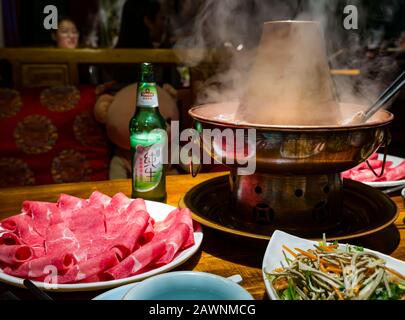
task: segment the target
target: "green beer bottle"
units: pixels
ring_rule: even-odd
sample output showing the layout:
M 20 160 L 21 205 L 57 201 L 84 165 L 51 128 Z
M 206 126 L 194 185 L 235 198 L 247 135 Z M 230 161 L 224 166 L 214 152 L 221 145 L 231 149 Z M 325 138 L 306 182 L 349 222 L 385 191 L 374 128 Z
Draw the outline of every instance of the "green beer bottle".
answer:
M 136 111 L 129 124 L 130 140 L 132 164 L 132 197 L 156 201 L 165 202 L 167 197 L 165 176 L 164 153 L 167 144 L 166 123 L 159 111 L 157 88 L 154 77 L 153 68 L 150 63 L 143 63 L 141 66 L 140 78 L 138 82 L 137 91 Z

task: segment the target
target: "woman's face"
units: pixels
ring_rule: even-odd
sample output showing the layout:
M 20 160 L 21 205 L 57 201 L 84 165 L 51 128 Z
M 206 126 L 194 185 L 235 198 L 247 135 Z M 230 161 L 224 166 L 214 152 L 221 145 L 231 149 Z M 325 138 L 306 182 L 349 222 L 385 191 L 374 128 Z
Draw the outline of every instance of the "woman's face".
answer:
M 79 37 L 79 33 L 74 23 L 68 20 L 64 20 L 59 23 L 58 31 L 57 29 L 56 36 L 56 43 L 58 48 L 71 49 L 77 48 L 78 44 Z

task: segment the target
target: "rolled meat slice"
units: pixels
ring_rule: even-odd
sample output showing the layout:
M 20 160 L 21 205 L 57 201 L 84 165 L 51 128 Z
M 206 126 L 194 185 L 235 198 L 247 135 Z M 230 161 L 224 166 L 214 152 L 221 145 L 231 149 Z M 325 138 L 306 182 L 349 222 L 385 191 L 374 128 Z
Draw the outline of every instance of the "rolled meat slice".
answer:
M 382 168 L 383 161 L 381 160 L 368 160 L 368 161 L 370 165 L 373 169 L 377 169 Z M 366 161 L 351 170 L 358 170 L 356 171 L 363 170 L 369 170 L 369 168 Z M 385 168 L 388 168 L 392 166 L 392 161 L 386 161 L 385 166 Z
M 55 203 L 42 202 L 34 201 L 24 201 L 22 207 L 22 212 L 26 214 L 31 217 L 34 228 L 41 236 L 45 237 L 47 229 L 50 225 L 60 223 L 62 220 L 60 210 Z
M 10 231 L 13 232 L 17 233 L 20 226 L 20 224 L 25 224 L 24 218 L 25 220 L 25 215 L 20 215 L 22 214 L 18 215 L 12 216 L 1 221 L 0 225 L 5 229 Z
M 110 212 L 115 214 L 119 214 L 125 210 L 131 202 L 131 198 L 130 200 L 125 194 L 121 193 L 117 193 L 117 194 L 113 196 L 108 206 L 106 207 L 107 211 L 111 211 Z
M 25 262 L 33 258 L 33 251 L 29 246 L 23 245 L 1 245 L 0 248 L 0 261 L 7 264 L 11 265 L 20 264 Z
M 194 240 L 192 229 L 191 231 L 189 226 L 183 223 L 178 223 L 180 224 L 175 225 L 171 228 L 156 236 L 160 238 L 164 241 L 166 245 L 166 249 L 164 254 L 157 260 L 152 263 L 154 266 L 158 267 L 170 263 L 174 258 L 177 253 L 183 249 L 189 246 L 188 242 L 190 238 L 190 232 Z
M 107 207 L 105 208 L 104 212 L 106 228 L 106 232 L 110 232 L 109 229 L 111 229 L 112 225 L 119 225 L 124 223 L 122 214 L 126 211 L 127 207 L 131 204 L 131 200 L 122 193 L 119 193 L 113 196 Z
M 194 244 L 193 222 L 191 217 L 191 213 L 189 209 L 186 208 L 182 209 L 175 209 L 167 216 L 165 220 L 156 223 L 154 227 L 156 233 L 162 232 L 170 228 L 174 225 L 178 225 L 180 223 L 184 223 L 189 227 L 190 231 L 189 236 L 184 243 L 184 247 L 188 247 Z
M 115 238 L 110 241 L 110 244 L 114 247 L 119 248 L 122 254 L 120 255 L 124 258 L 134 251 L 138 247 L 138 243 L 141 237 L 144 233 L 148 225 L 150 217 L 146 211 L 138 211 L 136 216 L 127 224 L 120 229 Z
M 124 224 L 130 223 L 136 218 L 139 211 L 143 211 L 146 212 L 146 204 L 144 200 L 140 198 L 138 198 L 131 201 L 131 204 L 127 207 L 125 211 L 121 213 L 120 217 Z M 139 244 L 142 245 L 148 242 L 153 238 L 155 233 L 154 226 L 155 222 L 153 218 L 149 216 L 148 222 L 146 228 L 141 236 L 139 240 Z
M 145 200 L 141 198 L 136 198 L 138 199 L 133 199 L 131 204 L 133 205 L 133 209 L 136 211 L 141 210 L 147 211 Z
M 341 174 L 342 179 L 350 179 L 350 178 L 352 174 L 353 170 L 348 170 L 342 173 Z
M 140 234 L 141 239 L 140 243 L 142 244 L 148 242 L 153 238 L 154 232 L 153 225 L 154 221 L 149 215 L 146 211 L 145 203 L 143 199 L 135 199 L 130 202 L 126 209 L 117 214 L 118 211 L 111 212 L 112 207 L 107 208 L 105 214 L 106 232 L 108 237 L 115 238 L 120 236 L 125 233 L 127 233 L 122 231 L 130 224 L 133 224 L 135 221 L 140 220 L 139 216 L 144 217 L 140 219 L 142 219 L 147 217 L 147 224 L 141 235 Z M 136 247 L 132 247 L 131 251 Z M 136 240 L 139 241 L 139 236 Z
M 41 246 L 34 246 L 32 247 L 31 247 L 33 251 L 34 255 L 33 259 L 34 258 L 38 258 L 42 257 L 46 255 L 45 247 Z
M 92 206 L 99 206 L 104 208 L 108 206 L 112 198 L 100 192 L 96 191 L 94 191 L 89 198 L 89 204 Z
M 77 282 L 79 283 L 87 283 L 98 282 L 102 281 L 99 275 L 94 275 L 92 276 L 91 276 L 80 281 Z
M 135 250 L 139 246 L 138 243 L 140 238 L 144 233 L 150 218 L 149 214 L 145 211 L 138 211 L 133 216 L 130 221 L 124 221 L 118 216 L 117 216 L 108 220 L 106 226 L 108 233 L 103 233 L 104 229 L 98 232 L 94 232 L 95 229 L 90 225 L 87 229 L 74 229 L 73 233 L 78 241 L 80 250 L 76 250 L 75 255 L 79 261 L 83 260 L 83 255 L 90 259 L 99 255 L 113 248 L 119 249 L 120 253 L 120 259 L 122 260 Z M 130 205 L 126 210 L 130 210 Z
M 80 245 L 78 240 L 75 235 L 68 227 L 65 223 L 60 223 L 49 227 L 47 231 L 47 235 L 45 241 L 45 250 L 47 254 L 52 254 L 56 255 L 66 253 L 74 253 L 80 249 Z
M 155 231 L 154 226 L 155 222 L 153 218 L 149 216 L 149 220 L 146 228 L 139 241 L 139 245 L 143 245 L 147 243 L 152 240 L 155 234 Z
M 11 232 L 5 232 L 0 235 L 0 245 L 19 245 L 21 244 L 21 240 L 15 233 Z
M 76 211 L 72 212 L 71 218 L 66 221 L 66 223 L 71 231 L 75 233 L 87 233 L 89 237 L 91 235 L 96 236 L 101 234 L 105 234 L 105 223 L 104 210 L 101 208 L 88 206 Z
M 57 202 L 57 206 L 61 209 L 64 210 L 76 210 L 87 206 L 88 205 L 88 201 L 80 198 L 65 194 L 61 194 Z
M 134 252 L 116 266 L 101 274 L 104 280 L 110 280 L 122 278 L 134 275 L 150 265 L 155 266 L 159 266 L 164 265 L 172 261 L 176 254 L 182 249 L 186 248 L 194 243 L 194 238 L 193 229 L 191 229 L 186 217 L 187 211 L 182 212 L 180 210 L 172 212 L 173 214 L 170 218 L 173 223 L 155 235 L 155 237 L 149 242 Z M 187 224 L 182 222 L 181 219 L 187 222 Z
M 157 241 L 152 241 L 146 244 L 134 252 L 125 259 L 115 266 L 102 273 L 101 273 L 100 277 L 103 281 L 107 281 L 111 280 L 124 278 L 132 275 L 136 273 L 144 268 L 154 261 L 158 259 L 165 253 L 166 247 L 165 242 L 161 240 Z
M 352 173 L 350 177 L 353 180 L 365 182 L 373 182 L 378 180 L 378 177 L 374 175 L 374 173 L 370 170 L 361 170 L 363 171 L 353 172 L 352 170 Z M 378 171 L 377 174 L 379 173 Z
M 396 181 L 405 178 L 405 161 L 404 161 L 397 166 L 393 168 L 389 168 L 384 175 L 379 181 Z
M 1 225 L 4 229 L 9 230 L 16 234 L 23 243 L 32 246 L 43 246 L 44 241 L 44 237 L 38 234 L 38 232 L 34 229 L 33 225 L 32 218 L 26 214 L 22 214 L 14 216 L 4 219 L 1 223 Z
M 76 264 L 76 260 L 72 254 L 64 254 L 59 256 L 51 255 L 47 255 L 40 258 L 30 260 L 21 264 L 18 268 L 14 269 L 10 268 L 4 268 L 4 272 L 10 275 L 25 278 L 40 278 L 48 275 L 50 270 L 52 270 L 52 268 L 60 274 L 64 274 L 68 270 Z
M 116 248 L 111 250 L 103 253 L 103 254 L 93 258 L 86 261 L 81 262 L 77 264 L 71 268 L 62 276 L 58 277 L 58 283 L 62 284 L 65 283 L 72 283 L 82 281 L 86 279 L 91 277 L 96 276 L 103 271 L 111 268 L 119 263 L 118 254 Z
M 365 172 L 371 171 L 368 166 L 366 161 L 353 168 L 342 173 L 340 177 L 347 179 L 351 179 L 365 182 L 372 181 L 378 181 L 377 177 L 374 178 L 370 173 L 363 173 Z M 375 154 L 367 160 L 371 166 L 378 174 L 382 167 L 383 161 L 377 159 L 379 155 Z M 393 163 L 392 161 L 386 161 L 385 166 L 385 171 L 386 173 Z M 367 180 L 357 180 L 365 178 Z
M 118 214 L 117 215 L 118 211 L 111 212 L 112 207 L 107 208 L 105 214 L 105 219 L 107 234 L 113 235 L 119 232 L 121 228 L 129 223 L 133 223 L 131 222 L 138 217 L 138 212 L 146 212 L 145 208 L 144 206 L 139 206 L 138 202 L 134 201 L 130 202 L 128 206 Z M 148 216 L 149 218 L 149 213 Z

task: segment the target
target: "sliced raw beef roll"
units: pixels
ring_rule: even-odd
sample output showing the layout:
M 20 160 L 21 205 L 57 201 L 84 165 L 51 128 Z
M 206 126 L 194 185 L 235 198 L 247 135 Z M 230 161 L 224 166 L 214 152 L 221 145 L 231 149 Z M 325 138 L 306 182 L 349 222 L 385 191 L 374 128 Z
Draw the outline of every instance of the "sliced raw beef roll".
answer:
M 20 264 L 25 262 L 31 259 L 32 258 L 34 254 L 32 249 L 28 246 L 24 245 L 9 245 L 5 246 L 0 246 L 0 262 L 11 265 Z

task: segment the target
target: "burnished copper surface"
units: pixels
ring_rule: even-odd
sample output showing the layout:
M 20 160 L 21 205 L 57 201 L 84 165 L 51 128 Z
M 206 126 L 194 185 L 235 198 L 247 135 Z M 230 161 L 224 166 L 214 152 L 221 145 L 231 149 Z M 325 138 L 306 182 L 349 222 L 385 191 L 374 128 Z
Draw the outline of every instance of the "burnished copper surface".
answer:
M 260 173 L 243 176 L 231 173 L 230 178 L 231 199 L 229 205 L 235 219 L 242 223 L 255 223 L 264 227 L 277 225 L 277 228 L 300 233 L 303 229 L 308 233 L 326 231 L 336 228 L 341 221 L 342 217 L 343 200 L 342 183 L 338 174 L 324 175 L 311 175 L 307 176 L 297 175 L 273 175 Z
M 354 167 L 365 160 L 382 145 L 389 140 L 388 125 L 393 121 L 393 115 L 386 111 L 380 111 L 368 122 L 362 125 L 344 126 L 276 126 L 235 122 L 234 116 L 238 103 L 222 103 L 194 107 L 190 111 L 190 115 L 201 124 L 203 129 L 218 129 L 222 130 L 229 129 L 233 130 L 240 129 L 256 129 L 256 171 L 265 173 L 306 175 L 313 174 L 328 174 L 342 172 Z M 342 114 L 349 117 L 353 112 L 366 108 L 362 106 L 358 106 L 342 104 Z M 218 148 L 208 145 L 209 141 L 205 141 L 204 148 L 210 152 L 212 156 L 223 163 L 224 157 L 217 153 Z M 235 164 L 227 164 L 232 168 L 238 165 L 235 160 Z
M 340 173 L 354 167 L 364 161 L 380 147 L 389 143 L 389 134 L 388 127 L 394 116 L 386 111 L 379 112 L 368 122 L 362 125 L 340 126 L 276 126 L 246 123 L 234 120 L 238 103 L 221 103 L 195 107 L 190 110 L 190 114 L 195 120 L 201 136 L 200 140 L 205 150 L 213 159 L 226 165 L 231 169 L 230 189 L 228 206 L 231 217 L 241 225 L 252 225 L 264 230 L 270 231 L 277 227 L 298 234 L 310 234 L 330 231 L 340 226 L 344 218 L 344 208 L 347 204 L 344 195 Z M 366 107 L 341 104 L 341 112 L 345 118 L 353 113 Z M 255 171 L 243 176 L 239 169 L 249 167 L 241 159 L 255 162 Z M 238 132 L 242 132 L 242 143 L 237 141 Z M 234 137 L 230 139 L 223 134 L 232 132 Z M 254 135 L 249 135 L 248 129 L 254 129 Z M 211 136 L 206 132 L 215 132 Z

